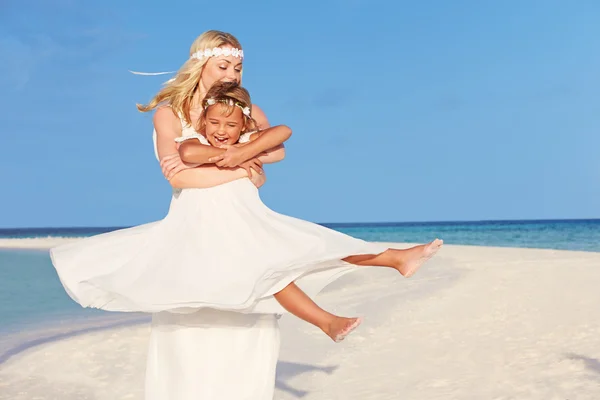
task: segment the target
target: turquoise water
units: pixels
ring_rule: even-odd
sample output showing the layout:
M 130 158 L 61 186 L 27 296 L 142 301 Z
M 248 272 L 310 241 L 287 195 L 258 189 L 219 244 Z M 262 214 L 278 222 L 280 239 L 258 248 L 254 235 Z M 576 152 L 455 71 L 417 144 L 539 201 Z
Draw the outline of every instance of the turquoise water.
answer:
M 7 354 L 23 344 L 14 338 L 29 338 L 72 331 L 99 321 L 106 323 L 140 317 L 132 314 L 126 315 L 82 308 L 71 300 L 64 291 L 56 275 L 47 251 L 15 250 L 0 250 L 0 363 L 5 359 Z M 561 221 L 506 221 L 482 222 L 404 223 L 366 224 L 323 224 L 334 229 L 356 237 L 371 241 L 400 242 L 427 242 L 438 236 L 448 244 L 560 249 L 600 252 L 600 220 L 565 220 Z M 22 238 L 55 236 L 68 237 L 88 236 L 116 229 L 112 228 L 45 228 L 41 229 L 0 229 L 0 238 Z
M 329 224 L 328 226 L 345 233 L 369 241 L 410 242 L 426 242 L 435 237 L 439 237 L 449 244 L 555 249 L 600 252 L 600 219 L 587 220 L 527 221 L 452 222 L 438 223 L 366 224 Z
M 71 300 L 63 289 L 53 267 L 46 251 L 6 250 L 0 250 L 0 322 L 0 332 L 17 328 L 22 328 L 30 323 L 59 321 L 67 317 L 77 317 L 78 315 L 97 314 L 99 310 L 85 310 Z
M 112 326 L 116 326 L 148 320 L 147 316 L 131 313 L 111 313 L 93 309 L 84 309 L 70 299 L 64 290 L 51 263 L 47 251 L 7 250 L 0 249 L 0 365 L 13 355 L 32 346 L 75 334 Z

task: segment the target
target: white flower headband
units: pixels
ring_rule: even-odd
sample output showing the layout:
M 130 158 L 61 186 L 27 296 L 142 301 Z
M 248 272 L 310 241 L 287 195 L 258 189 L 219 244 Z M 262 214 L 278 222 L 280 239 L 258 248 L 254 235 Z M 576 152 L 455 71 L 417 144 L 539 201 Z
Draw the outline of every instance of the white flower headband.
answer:
M 234 56 L 232 57 L 243 59 L 243 50 L 235 48 L 225 48 L 215 47 L 211 49 L 200 50 L 192 54 L 190 58 L 200 60 L 204 58 L 223 56 Z
M 235 102 L 231 99 L 229 99 L 217 100 L 213 98 L 209 98 L 204 101 L 205 104 L 204 109 L 206 109 L 210 106 L 214 105 L 218 102 L 232 106 L 236 106 L 241 109 L 243 114 L 247 117 L 250 118 L 250 114 L 251 112 L 250 107 L 244 105 L 238 102 Z
M 211 49 L 200 50 L 194 53 L 190 57 L 190 59 L 195 59 L 200 60 L 204 58 L 223 56 L 232 56 L 241 60 L 243 60 L 244 56 L 243 50 L 235 48 L 228 48 L 215 47 Z M 178 71 L 154 72 L 145 72 L 133 71 L 129 70 L 129 72 L 136 75 L 153 76 L 171 74 Z

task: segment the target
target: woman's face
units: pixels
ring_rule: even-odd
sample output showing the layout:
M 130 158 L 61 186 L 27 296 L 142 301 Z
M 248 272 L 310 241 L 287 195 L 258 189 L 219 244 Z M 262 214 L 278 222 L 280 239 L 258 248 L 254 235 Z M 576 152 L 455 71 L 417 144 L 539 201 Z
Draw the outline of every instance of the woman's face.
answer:
M 205 113 L 205 121 L 206 125 L 205 132 L 206 137 L 210 144 L 216 147 L 221 147 L 225 145 L 234 145 L 239 139 L 244 126 L 244 120 L 242 111 L 237 106 L 233 107 L 233 111 L 227 116 L 228 107 L 223 104 L 218 103 L 209 107 Z
M 206 91 L 216 82 L 220 81 L 229 82 L 234 82 L 241 83 L 242 61 L 240 58 L 230 55 L 228 56 L 224 56 L 210 57 L 207 62 L 202 73 L 201 81 L 202 85 Z M 227 48 L 231 49 L 233 47 L 229 45 L 220 46 L 221 50 Z

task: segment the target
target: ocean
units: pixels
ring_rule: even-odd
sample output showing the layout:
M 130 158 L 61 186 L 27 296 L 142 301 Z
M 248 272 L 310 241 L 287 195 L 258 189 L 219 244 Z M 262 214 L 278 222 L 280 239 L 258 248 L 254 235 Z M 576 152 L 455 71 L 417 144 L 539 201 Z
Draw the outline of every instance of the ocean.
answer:
M 84 331 L 98 329 L 108 326 L 140 322 L 148 319 L 146 315 L 122 313 L 110 313 L 92 309 L 83 309 L 68 297 L 58 280 L 47 251 L 33 250 L 16 250 L 0 249 L 0 364 L 21 350 L 35 344 Z M 407 223 L 368 223 L 321 224 L 349 235 L 371 241 L 423 243 L 439 237 L 447 244 L 555 249 L 600 252 L 600 219 L 584 220 L 445 222 Z M 0 238 L 85 237 L 119 229 L 115 227 L 101 228 L 68 228 L 0 229 Z

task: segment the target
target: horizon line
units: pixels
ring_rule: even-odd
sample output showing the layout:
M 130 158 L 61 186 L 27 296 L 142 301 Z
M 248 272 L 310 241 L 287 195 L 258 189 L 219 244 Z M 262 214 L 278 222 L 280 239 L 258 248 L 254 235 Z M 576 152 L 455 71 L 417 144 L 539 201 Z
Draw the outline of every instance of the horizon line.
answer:
M 488 220 L 453 220 L 431 221 L 395 221 L 363 222 L 316 222 L 320 225 L 331 226 L 355 226 L 360 225 L 383 226 L 412 225 L 436 225 L 459 224 L 498 223 L 525 223 L 529 222 L 536 223 L 550 223 L 555 222 L 560 223 L 586 221 L 596 221 L 600 222 L 600 218 L 563 218 L 561 219 L 502 219 L 496 220 L 492 219 Z M 0 232 L 11 230 L 37 230 L 60 229 L 68 230 L 69 229 L 120 229 L 129 228 L 135 226 L 144 225 L 139 223 L 139 225 L 119 226 L 57 226 L 35 227 L 20 227 L 4 228 L 0 227 Z

